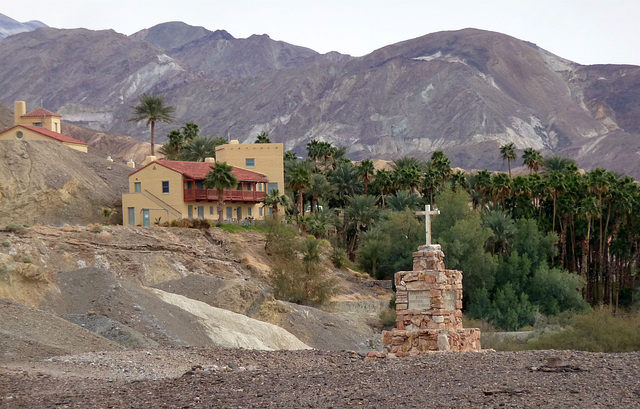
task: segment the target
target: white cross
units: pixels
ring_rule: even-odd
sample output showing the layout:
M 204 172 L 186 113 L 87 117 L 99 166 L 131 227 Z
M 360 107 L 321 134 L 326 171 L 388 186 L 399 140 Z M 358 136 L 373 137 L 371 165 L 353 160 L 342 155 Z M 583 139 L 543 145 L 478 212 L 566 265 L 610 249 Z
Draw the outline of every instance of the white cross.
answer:
M 431 245 L 431 223 L 430 218 L 431 216 L 440 214 L 440 212 L 437 208 L 432 211 L 430 205 L 425 205 L 425 211 L 417 211 L 416 214 L 417 216 L 424 215 L 425 217 L 425 223 L 426 241 L 426 245 Z

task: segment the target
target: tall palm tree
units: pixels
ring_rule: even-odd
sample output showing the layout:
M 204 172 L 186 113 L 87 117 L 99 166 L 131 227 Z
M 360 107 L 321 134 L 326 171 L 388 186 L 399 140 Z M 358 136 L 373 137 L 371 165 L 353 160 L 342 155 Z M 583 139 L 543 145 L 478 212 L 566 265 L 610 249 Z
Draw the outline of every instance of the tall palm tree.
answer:
M 416 194 L 410 192 L 406 190 L 397 191 L 394 195 L 389 196 L 388 203 L 390 208 L 394 211 L 402 211 L 406 209 L 417 210 L 420 204 L 420 196 Z
M 314 172 L 317 172 L 317 160 L 322 156 L 321 150 L 322 142 L 318 141 L 314 139 L 307 143 L 306 147 L 307 149 L 307 154 L 308 158 L 312 160 L 314 164 Z
M 330 196 L 334 188 L 325 178 L 323 174 L 317 173 L 313 173 L 311 176 L 311 183 L 306 192 L 312 196 L 310 211 L 315 212 L 317 208 L 318 204 L 318 200 L 320 197 L 325 198 Z
M 430 167 L 425 173 L 422 178 L 422 183 L 424 191 L 428 192 L 429 196 L 429 202 L 432 207 L 434 203 L 433 199 L 435 192 L 440 188 L 442 181 L 439 173 L 435 168 Z
M 511 177 L 511 161 L 517 159 L 517 156 L 515 152 L 515 147 L 514 143 L 509 143 L 500 147 L 500 151 L 503 160 L 507 160 L 508 164 L 508 172 L 510 179 Z
M 165 105 L 164 96 L 160 95 L 148 95 L 144 93 L 139 97 L 139 104 L 131 107 L 134 112 L 132 117 L 127 121 L 133 121 L 137 122 L 146 121 L 146 126 L 151 125 L 151 135 L 150 139 L 151 147 L 151 156 L 154 156 L 154 134 L 155 124 L 157 121 L 164 122 L 173 122 L 174 120 L 172 115 L 175 111 L 175 108 L 171 106 Z
M 542 157 L 539 151 L 532 148 L 526 148 L 523 152 L 523 164 L 530 170 L 530 174 L 533 173 L 537 173 L 539 169 L 542 164 Z
M 434 151 L 431 157 L 431 166 L 437 171 L 441 178 L 443 183 L 446 183 L 452 172 L 450 161 L 445 155 L 442 151 Z
M 378 198 L 374 196 L 356 195 L 358 196 L 351 196 L 347 198 L 347 206 L 345 210 L 345 219 L 348 230 L 351 234 L 351 243 L 349 247 L 349 253 L 352 259 L 355 254 L 359 237 L 369 229 L 378 220 L 379 214 L 379 210 L 376 205 Z
M 211 170 L 206 177 L 203 184 L 206 189 L 216 189 L 218 196 L 217 202 L 218 214 L 218 223 L 219 225 L 223 223 L 224 201 L 224 189 L 230 189 L 236 187 L 238 184 L 238 178 L 232 173 L 233 167 L 225 162 L 219 162 L 214 166 L 210 166 Z
M 300 166 L 293 170 L 291 177 L 289 181 L 289 187 L 293 190 L 298 190 L 298 204 L 299 214 L 304 217 L 304 207 L 303 196 L 304 190 L 310 186 L 312 181 L 311 178 L 311 173 L 306 167 Z
M 455 171 L 457 172 L 452 173 L 449 181 L 452 189 L 455 193 L 457 191 L 458 187 L 465 189 L 468 187 L 468 183 L 467 176 L 464 172 L 460 171 Z
M 264 144 L 271 143 L 271 139 L 269 138 L 269 134 L 263 131 L 256 136 L 256 140 L 255 143 L 258 144 Z
M 365 159 L 360 162 L 358 167 L 359 177 L 363 181 L 365 190 L 365 195 L 368 195 L 368 186 L 372 179 L 375 174 L 375 167 L 373 161 L 370 159 Z
M 362 193 L 363 186 L 358 177 L 358 168 L 349 162 L 340 164 L 338 167 L 329 174 L 329 182 L 334 186 L 338 201 L 338 207 L 343 206 L 347 197 L 356 195 Z

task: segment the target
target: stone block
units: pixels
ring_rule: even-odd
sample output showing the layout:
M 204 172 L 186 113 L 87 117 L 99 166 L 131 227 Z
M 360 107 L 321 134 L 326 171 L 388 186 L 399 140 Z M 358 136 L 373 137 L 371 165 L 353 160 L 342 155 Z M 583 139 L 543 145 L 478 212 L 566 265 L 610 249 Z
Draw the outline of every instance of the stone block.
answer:
M 425 281 L 428 283 L 435 283 L 436 281 L 436 276 L 433 274 L 426 274 L 425 277 Z

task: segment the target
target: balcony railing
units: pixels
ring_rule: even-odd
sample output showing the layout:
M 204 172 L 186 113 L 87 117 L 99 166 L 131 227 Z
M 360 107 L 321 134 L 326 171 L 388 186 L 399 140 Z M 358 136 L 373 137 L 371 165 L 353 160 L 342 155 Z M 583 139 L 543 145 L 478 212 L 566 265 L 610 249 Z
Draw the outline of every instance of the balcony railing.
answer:
M 266 196 L 266 192 L 257 191 L 235 190 L 224 190 L 224 200 L 232 202 L 234 201 L 253 202 L 258 202 Z M 217 190 L 213 189 L 188 189 L 184 188 L 184 201 L 217 201 L 218 195 Z

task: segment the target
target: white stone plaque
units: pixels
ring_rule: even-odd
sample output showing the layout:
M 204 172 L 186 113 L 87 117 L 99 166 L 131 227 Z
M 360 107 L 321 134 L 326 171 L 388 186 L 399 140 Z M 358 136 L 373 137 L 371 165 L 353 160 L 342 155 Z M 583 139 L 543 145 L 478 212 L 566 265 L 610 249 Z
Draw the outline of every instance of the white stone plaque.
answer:
M 458 291 L 452 290 L 445 290 L 444 292 L 443 290 L 444 308 L 446 310 L 456 310 L 457 292 Z
M 415 291 L 408 291 L 408 309 L 411 310 L 426 311 L 431 309 L 430 291 L 419 291 L 413 290 Z

